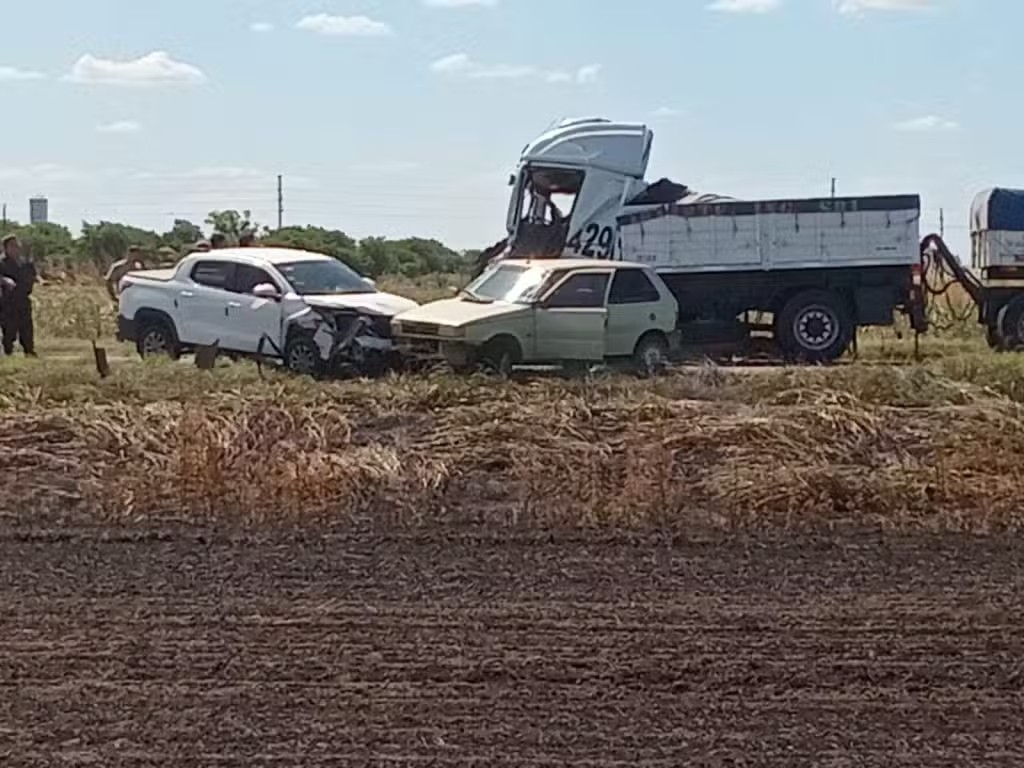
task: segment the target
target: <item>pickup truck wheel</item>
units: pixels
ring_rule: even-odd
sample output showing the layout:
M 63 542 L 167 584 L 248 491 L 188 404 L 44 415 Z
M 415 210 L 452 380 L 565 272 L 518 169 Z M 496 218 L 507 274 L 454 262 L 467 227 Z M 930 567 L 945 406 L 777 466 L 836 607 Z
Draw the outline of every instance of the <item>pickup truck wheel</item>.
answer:
M 669 360 L 669 346 L 667 341 L 661 333 L 648 333 L 638 341 L 633 354 L 633 363 L 636 373 L 643 378 L 648 378 L 658 375 L 667 367 Z
M 143 325 L 138 336 L 137 350 L 141 358 L 166 356 L 176 361 L 180 356 L 180 348 L 175 333 L 166 322 L 154 321 Z
M 851 343 L 854 333 L 854 322 L 850 312 L 840 297 L 830 291 L 820 290 L 808 290 L 797 295 L 787 302 L 777 317 L 775 332 L 777 342 L 786 356 L 800 361 L 817 363 L 832 362 L 843 355 Z
M 287 342 L 284 352 L 284 361 L 286 368 L 296 374 L 308 376 L 316 376 L 322 374 L 324 366 L 319 348 L 311 334 L 302 333 L 293 335 Z

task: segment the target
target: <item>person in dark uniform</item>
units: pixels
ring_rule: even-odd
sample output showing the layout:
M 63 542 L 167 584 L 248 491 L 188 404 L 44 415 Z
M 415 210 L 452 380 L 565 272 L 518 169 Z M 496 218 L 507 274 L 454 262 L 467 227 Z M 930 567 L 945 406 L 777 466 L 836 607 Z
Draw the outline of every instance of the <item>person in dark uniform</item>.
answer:
M 213 234 L 210 239 L 211 250 L 223 249 L 228 247 L 228 243 L 226 235 L 218 232 Z
M 3 257 L 0 261 L 0 280 L 3 284 L 3 295 L 0 299 L 0 328 L 2 328 L 2 344 L 5 355 L 13 354 L 15 344 L 19 342 L 26 355 L 35 356 L 31 295 L 37 278 L 36 270 L 34 264 L 22 258 L 20 241 L 13 235 L 8 235 L 2 239 Z

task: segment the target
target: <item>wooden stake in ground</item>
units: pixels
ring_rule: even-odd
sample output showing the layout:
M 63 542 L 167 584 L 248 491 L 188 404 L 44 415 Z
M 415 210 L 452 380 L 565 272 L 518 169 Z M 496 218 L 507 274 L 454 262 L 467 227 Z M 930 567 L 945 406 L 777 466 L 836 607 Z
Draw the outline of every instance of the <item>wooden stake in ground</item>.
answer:
M 94 361 L 97 371 L 101 378 L 107 378 L 110 374 L 110 368 L 105 347 L 97 347 L 95 340 L 91 342 L 94 356 Z
M 219 349 L 219 339 L 210 345 L 201 345 L 196 348 L 195 357 L 195 366 L 201 370 L 211 370 L 214 368 Z

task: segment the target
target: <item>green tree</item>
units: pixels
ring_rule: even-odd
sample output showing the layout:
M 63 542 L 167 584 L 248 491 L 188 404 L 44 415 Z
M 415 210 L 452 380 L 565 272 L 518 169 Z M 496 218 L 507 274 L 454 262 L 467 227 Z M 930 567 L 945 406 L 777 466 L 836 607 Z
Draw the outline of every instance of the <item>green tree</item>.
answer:
M 124 257 L 130 245 L 137 245 L 150 254 L 155 253 L 161 242 L 160 236 L 155 232 L 113 222 L 102 221 L 97 224 L 83 222 L 81 235 L 75 244 L 79 259 L 91 262 L 99 268 L 104 269 L 117 259 Z
M 27 256 L 37 262 L 42 263 L 51 258 L 68 256 L 74 251 L 74 241 L 70 231 L 64 226 L 53 223 L 40 223 L 40 224 L 17 227 L 13 231 L 20 239 Z
M 216 232 L 220 232 L 236 242 L 244 231 L 257 229 L 257 225 L 252 220 L 251 210 L 240 211 L 232 209 L 220 211 L 211 211 L 204 222 Z
M 162 235 L 161 239 L 164 244 L 173 248 L 178 252 L 182 254 L 186 247 L 194 244 L 203 238 L 202 228 L 190 221 L 181 219 L 175 219 L 172 229 Z

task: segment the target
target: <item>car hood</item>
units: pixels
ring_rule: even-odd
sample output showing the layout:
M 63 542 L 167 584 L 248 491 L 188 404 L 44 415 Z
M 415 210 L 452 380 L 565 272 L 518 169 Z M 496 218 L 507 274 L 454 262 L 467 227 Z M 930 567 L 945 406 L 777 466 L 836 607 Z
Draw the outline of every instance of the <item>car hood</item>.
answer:
M 457 298 L 432 302 L 403 313 L 398 318 L 403 321 L 451 326 L 460 326 L 491 319 L 506 318 L 529 312 L 529 305 L 504 302 L 482 303 Z
M 396 295 L 381 292 L 367 293 L 303 296 L 304 300 L 309 306 L 332 309 L 353 309 L 376 315 L 393 316 L 419 306 L 416 302 Z

